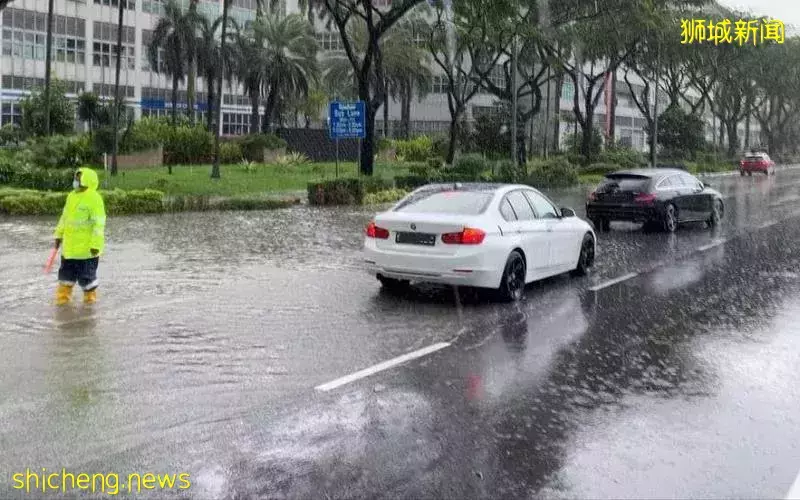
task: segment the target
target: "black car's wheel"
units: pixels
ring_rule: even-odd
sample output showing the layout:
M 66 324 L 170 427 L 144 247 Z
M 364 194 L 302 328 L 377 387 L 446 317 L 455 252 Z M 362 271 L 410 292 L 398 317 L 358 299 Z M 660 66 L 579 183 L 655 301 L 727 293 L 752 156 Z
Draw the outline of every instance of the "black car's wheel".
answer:
M 747 174 L 748 176 L 752 176 L 752 171 L 748 171 Z
M 602 218 L 593 218 L 592 223 L 597 231 L 607 232 L 610 231 L 610 220 Z
M 388 278 L 380 275 L 378 275 L 377 278 L 381 284 L 384 289 L 391 292 L 399 292 L 409 288 L 410 282 L 406 280 L 401 280 L 392 278 Z
M 665 208 L 662 220 L 662 224 L 663 230 L 669 233 L 672 233 L 676 231 L 678 225 L 677 218 L 677 210 L 673 204 L 668 204 Z
M 720 223 L 724 213 L 724 208 L 721 200 L 714 200 L 714 203 L 711 214 L 707 222 L 708 226 L 713 228 L 718 227 Z
M 582 243 L 576 268 L 572 272 L 572 276 L 584 276 L 588 274 L 590 268 L 593 266 L 595 258 L 595 244 L 593 236 L 587 233 L 584 237 Z
M 524 294 L 526 274 L 526 267 L 525 262 L 521 254 L 517 251 L 512 251 L 508 258 L 500 285 L 497 291 L 498 299 L 504 302 L 515 302 L 521 300 Z

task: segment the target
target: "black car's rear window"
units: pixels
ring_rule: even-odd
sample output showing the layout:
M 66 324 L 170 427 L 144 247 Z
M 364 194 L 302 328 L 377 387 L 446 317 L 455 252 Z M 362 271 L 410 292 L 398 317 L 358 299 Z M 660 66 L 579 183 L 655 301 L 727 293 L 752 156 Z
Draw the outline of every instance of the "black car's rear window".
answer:
M 641 192 L 646 191 L 651 181 L 651 178 L 643 176 L 627 175 L 608 175 L 598 188 L 598 191 L 603 192 L 613 189 L 628 192 Z
M 478 215 L 484 212 L 493 197 L 493 193 L 484 191 L 429 190 L 420 192 L 411 196 L 394 209 L 398 212 L 448 214 L 457 215 Z

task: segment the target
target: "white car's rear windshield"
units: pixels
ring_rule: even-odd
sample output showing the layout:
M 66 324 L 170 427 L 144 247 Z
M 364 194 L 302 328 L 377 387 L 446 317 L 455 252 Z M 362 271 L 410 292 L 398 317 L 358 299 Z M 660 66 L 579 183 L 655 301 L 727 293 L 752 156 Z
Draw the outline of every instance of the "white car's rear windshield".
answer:
M 482 191 L 423 191 L 410 197 L 395 208 L 395 212 L 449 214 L 458 215 L 478 215 L 484 212 L 493 197 L 493 193 Z

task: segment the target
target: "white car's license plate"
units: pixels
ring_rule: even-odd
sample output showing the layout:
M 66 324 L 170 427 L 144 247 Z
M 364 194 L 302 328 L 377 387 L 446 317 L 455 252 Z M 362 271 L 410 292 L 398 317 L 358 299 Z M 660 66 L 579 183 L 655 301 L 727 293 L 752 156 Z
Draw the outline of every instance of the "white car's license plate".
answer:
M 434 246 L 436 242 L 436 234 L 403 232 L 397 232 L 395 241 L 399 244 L 406 244 L 419 245 Z

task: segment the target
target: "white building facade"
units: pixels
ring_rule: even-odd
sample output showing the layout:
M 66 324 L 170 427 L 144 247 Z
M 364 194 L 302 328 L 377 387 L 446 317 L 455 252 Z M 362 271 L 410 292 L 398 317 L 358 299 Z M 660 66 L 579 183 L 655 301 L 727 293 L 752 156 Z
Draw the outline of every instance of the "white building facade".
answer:
M 117 35 L 118 0 L 57 0 L 55 4 L 52 75 L 66 84 L 68 95 L 72 98 L 85 91 L 91 91 L 106 99 L 113 96 L 116 59 L 113 54 Z M 44 60 L 46 36 L 47 0 L 13 0 L 2 12 L 2 49 L 0 53 L 0 124 L 18 123 L 21 117 L 19 102 L 32 88 L 43 85 L 45 72 Z M 171 113 L 171 80 L 167 75 L 152 71 L 147 58 L 147 46 L 164 5 L 163 0 L 130 0 L 124 14 L 123 53 L 121 83 L 127 104 L 134 109 L 137 117 Z M 440 76 L 435 76 L 431 93 L 411 103 L 411 134 L 446 133 L 450 125 L 445 80 Z M 623 74 L 618 74 L 615 131 L 617 140 L 643 151 L 647 149 L 644 119 L 631 99 Z M 232 88 L 224 87 L 222 131 L 225 136 L 249 133 L 250 115 L 249 100 L 241 88 Z M 563 84 L 560 103 L 561 123 L 561 141 L 574 130 L 572 115 L 574 86 L 568 78 Z M 242 24 L 255 18 L 256 0 L 231 0 L 229 14 Z M 481 92 L 470 102 L 465 118 L 469 122 L 482 110 L 493 107 L 497 99 L 487 92 Z M 338 33 L 317 28 L 322 57 L 342 48 Z M 199 0 L 198 9 L 213 19 L 221 14 L 222 0 Z M 201 117 L 207 111 L 205 85 L 201 77 L 196 87 L 196 110 Z M 390 130 L 400 130 L 400 102 L 389 101 Z M 283 0 L 278 7 L 279 14 L 298 12 L 298 0 Z M 606 107 L 602 99 L 596 110 L 595 124 L 602 128 L 605 122 Z M 758 125 L 751 119 L 750 142 L 758 137 Z M 184 83 L 179 93 L 179 105 L 186 105 L 186 88 Z M 714 124 L 709 116 L 706 138 L 712 140 Z M 504 76 L 499 70 L 490 76 L 502 84 Z M 383 129 L 382 111 L 375 126 L 380 134 Z M 543 102 L 541 113 L 533 120 L 541 122 L 546 108 Z M 741 142 L 747 135 L 742 122 L 740 133 Z M 553 123 L 555 108 L 552 104 L 549 123 Z M 520 107 L 527 104 L 521 98 Z

